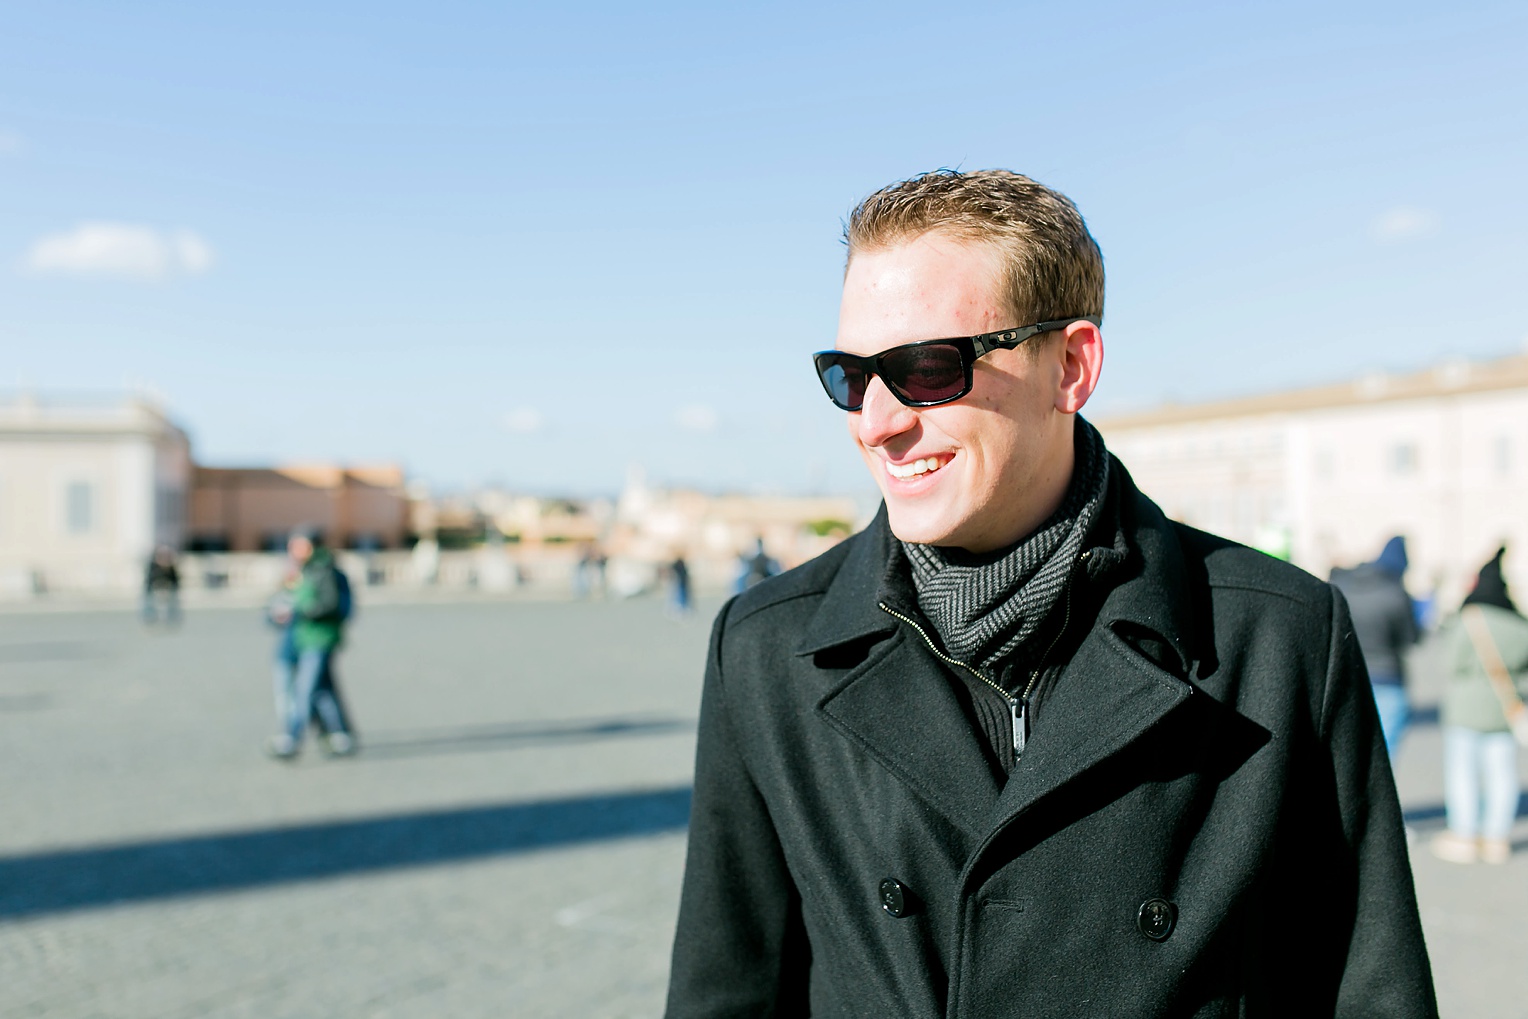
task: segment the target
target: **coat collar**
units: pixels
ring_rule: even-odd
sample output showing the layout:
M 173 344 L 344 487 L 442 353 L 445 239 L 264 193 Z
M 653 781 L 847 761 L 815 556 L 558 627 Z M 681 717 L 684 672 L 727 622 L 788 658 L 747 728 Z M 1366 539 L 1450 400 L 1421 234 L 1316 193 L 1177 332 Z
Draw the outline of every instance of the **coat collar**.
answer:
M 1118 623 L 1129 623 L 1154 633 L 1177 654 L 1179 670 L 1185 675 L 1195 660 L 1194 610 L 1188 599 L 1188 570 L 1174 528 L 1159 508 L 1138 490 L 1122 464 L 1111 455 L 1109 491 L 1105 510 L 1090 534 L 1086 549 L 1085 573 L 1090 585 L 1104 593 L 1095 624 L 1118 629 Z M 834 577 L 794 653 L 808 655 L 896 629 L 897 621 L 879 607 L 885 592 L 885 573 L 895 551 L 884 502 L 872 522 L 854 538 L 852 548 Z
M 875 634 L 893 631 L 897 628 L 897 621 L 880 608 L 881 586 L 893 552 L 892 543 L 895 539 L 889 528 L 886 505 L 882 503 L 877 515 L 865 529 L 851 539 L 852 546 L 829 586 L 819 607 L 795 650 L 795 655 L 804 656 L 860 640 Z
M 1092 547 L 1085 568 L 1090 581 L 1104 593 L 1094 626 L 1105 626 L 1122 633 L 1122 624 L 1130 624 L 1154 634 L 1176 653 L 1178 674 L 1187 676 L 1207 635 L 1199 633 L 1195 621 L 1202 617 L 1191 602 L 1189 569 L 1176 529 L 1154 502 L 1141 493 L 1122 464 L 1111 456 L 1111 512 L 1102 515 L 1113 522 L 1107 541 L 1099 540 Z
M 1174 529 L 1159 509 L 1139 492 L 1118 460 L 1111 462 L 1110 504 L 1090 538 L 1082 573 L 1092 596 L 1078 599 L 1096 612 L 1046 703 L 1044 737 L 1035 741 L 1012 780 L 1001 790 L 936 657 L 916 633 L 881 607 L 887 570 L 895 551 L 884 504 L 871 525 L 858 534 L 797 647 L 797 656 L 812 655 L 868 638 L 891 634 L 893 640 L 875 649 L 817 704 L 826 721 L 874 756 L 978 844 L 988 832 L 1139 738 L 1193 692 L 1185 679 L 1194 659 L 1186 564 Z M 1166 662 L 1153 662 L 1130 645 L 1123 623 L 1146 630 L 1173 652 Z

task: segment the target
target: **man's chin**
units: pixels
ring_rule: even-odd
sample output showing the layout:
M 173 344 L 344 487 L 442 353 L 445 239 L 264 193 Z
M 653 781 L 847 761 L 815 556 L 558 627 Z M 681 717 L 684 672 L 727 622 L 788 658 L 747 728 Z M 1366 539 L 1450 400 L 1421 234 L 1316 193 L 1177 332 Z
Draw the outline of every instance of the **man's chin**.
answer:
M 912 544 L 951 545 L 956 529 L 951 522 L 926 512 L 912 511 L 904 507 L 899 507 L 895 501 L 887 499 L 888 522 L 894 536 L 900 540 Z

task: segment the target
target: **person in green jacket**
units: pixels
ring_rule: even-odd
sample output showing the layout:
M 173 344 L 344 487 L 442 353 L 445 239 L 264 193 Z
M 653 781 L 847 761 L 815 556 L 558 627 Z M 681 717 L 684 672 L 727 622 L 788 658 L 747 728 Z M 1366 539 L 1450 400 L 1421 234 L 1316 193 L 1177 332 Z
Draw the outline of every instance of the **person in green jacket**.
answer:
M 314 694 L 321 680 L 330 672 L 332 655 L 341 646 L 347 610 L 347 585 L 318 532 L 304 530 L 294 533 L 288 541 L 288 554 L 300 571 L 283 618 L 273 618 L 279 625 L 290 625 L 295 664 L 282 673 L 281 682 L 286 686 L 278 701 L 284 708 L 284 717 L 277 720 L 284 730 L 270 738 L 268 750 L 274 758 L 289 760 L 298 754 L 314 705 Z M 342 755 L 353 751 L 353 737 L 342 728 L 328 734 L 329 752 Z
M 1503 547 L 1482 569 L 1473 591 L 1464 600 L 1460 614 L 1446 621 L 1439 631 L 1440 663 L 1448 678 L 1440 712 L 1444 738 L 1445 803 L 1447 830 L 1433 839 L 1431 849 L 1437 857 L 1452 862 L 1506 863 L 1511 851 L 1509 837 L 1520 797 L 1516 745 L 1502 697 L 1492 683 L 1480 652 L 1492 653 L 1481 636 L 1472 636 L 1469 615 L 1474 613 L 1519 692 L 1528 680 L 1528 619 L 1521 615 L 1510 598 L 1502 571 Z

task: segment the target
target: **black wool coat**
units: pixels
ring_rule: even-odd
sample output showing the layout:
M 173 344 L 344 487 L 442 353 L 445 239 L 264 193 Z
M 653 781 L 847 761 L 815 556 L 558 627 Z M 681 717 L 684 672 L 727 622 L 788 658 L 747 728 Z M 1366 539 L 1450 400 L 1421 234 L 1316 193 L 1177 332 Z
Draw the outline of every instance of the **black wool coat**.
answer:
M 995 772 L 957 696 L 959 682 L 916 629 L 883 609 L 892 537 L 884 517 L 822 557 L 733 599 L 714 624 L 703 697 L 688 856 L 669 988 L 668 1017 L 815 1016 L 897 1017 L 1436 1016 L 1398 803 L 1362 661 L 1341 595 L 1303 572 L 1250 550 L 1167 520 L 1112 461 L 1111 526 L 1095 530 L 1071 577 L 1067 614 L 1025 752 L 1006 780 Z

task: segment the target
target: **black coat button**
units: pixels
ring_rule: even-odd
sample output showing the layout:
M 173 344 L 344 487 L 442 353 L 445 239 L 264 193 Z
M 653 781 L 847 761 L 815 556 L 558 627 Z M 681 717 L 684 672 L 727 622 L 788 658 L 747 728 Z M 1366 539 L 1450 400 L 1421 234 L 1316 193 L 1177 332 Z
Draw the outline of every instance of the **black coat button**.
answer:
M 1140 908 L 1137 920 L 1140 931 L 1147 937 L 1155 941 L 1163 941 L 1170 935 L 1175 925 L 1177 909 L 1173 903 L 1161 898 L 1153 898 L 1143 903 Z
M 882 880 L 879 886 L 880 903 L 885 912 L 895 918 L 903 918 L 910 913 L 912 895 L 902 883 L 895 879 L 889 877 Z

